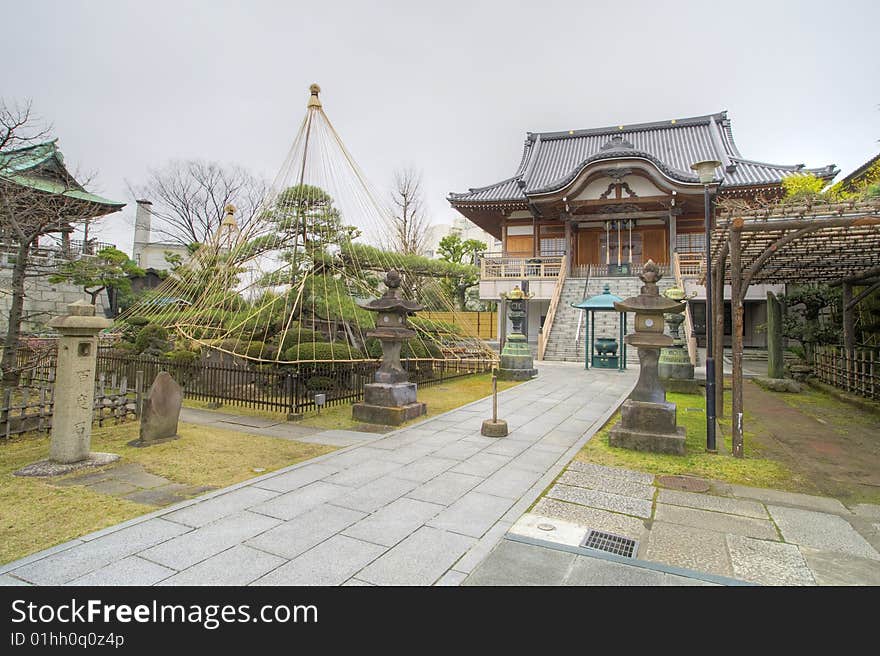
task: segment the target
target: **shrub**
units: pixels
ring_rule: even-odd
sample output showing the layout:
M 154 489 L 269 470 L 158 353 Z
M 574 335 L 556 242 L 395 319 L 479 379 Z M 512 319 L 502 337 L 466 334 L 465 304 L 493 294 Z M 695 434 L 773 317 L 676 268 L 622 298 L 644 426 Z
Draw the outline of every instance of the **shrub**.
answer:
M 139 331 L 135 340 L 135 348 L 138 353 L 149 355 L 160 355 L 169 350 L 169 344 L 167 331 L 164 327 L 154 324 L 150 324 L 145 326 Z
M 132 326 L 136 326 L 140 327 L 145 326 L 150 323 L 150 320 L 145 317 L 141 316 L 130 316 L 125 321 L 128 325 Z
M 432 342 L 424 342 L 417 338 L 406 341 L 401 350 L 401 358 L 442 358 L 442 352 L 438 345 Z M 376 338 L 369 338 L 366 342 L 367 356 L 373 358 L 380 358 L 382 354 L 381 342 Z
M 349 348 L 345 343 L 306 342 L 292 347 L 284 351 L 284 356 L 287 361 L 307 360 L 330 361 L 340 361 L 352 359 L 362 359 L 364 356 L 361 351 L 353 347 Z
M 317 375 L 319 376 L 313 376 L 308 379 L 306 383 L 306 388 L 311 391 L 327 391 L 335 389 L 335 382 L 331 377 Z
M 298 344 L 321 342 L 327 342 L 326 337 L 320 332 L 305 328 L 300 328 L 298 322 L 293 322 L 284 337 L 284 341 L 279 346 L 279 351 L 286 351 L 294 347 Z
M 176 349 L 163 354 L 167 358 L 176 364 L 187 365 L 196 363 L 199 359 L 199 355 L 192 351 Z

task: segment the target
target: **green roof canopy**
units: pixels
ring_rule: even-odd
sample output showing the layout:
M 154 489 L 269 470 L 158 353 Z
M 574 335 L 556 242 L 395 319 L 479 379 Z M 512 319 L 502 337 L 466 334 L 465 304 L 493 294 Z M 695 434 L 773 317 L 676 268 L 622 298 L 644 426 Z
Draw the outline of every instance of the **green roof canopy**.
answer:
M 614 302 L 621 302 L 623 299 L 611 293 L 609 284 L 604 284 L 603 293 L 596 295 L 577 304 L 572 303 L 571 307 L 596 311 L 615 311 Z

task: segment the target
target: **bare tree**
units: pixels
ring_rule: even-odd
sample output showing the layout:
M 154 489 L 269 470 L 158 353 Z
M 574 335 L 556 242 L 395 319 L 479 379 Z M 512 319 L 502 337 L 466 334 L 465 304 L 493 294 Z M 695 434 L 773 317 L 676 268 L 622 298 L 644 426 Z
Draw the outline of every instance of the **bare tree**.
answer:
M 55 269 L 55 251 L 50 249 L 37 253 L 40 238 L 68 237 L 75 227 L 93 218 L 121 209 L 122 205 L 106 202 L 88 194 L 83 187 L 66 169 L 56 150 L 54 141 L 45 141 L 50 131 L 33 117 L 30 104 L 10 106 L 0 100 L 0 240 L 3 244 L 4 257 L 12 261 L 11 295 L 2 358 L 0 365 L 4 385 L 17 384 L 17 353 L 21 338 L 21 325 L 24 318 L 25 282 L 28 276 L 45 277 Z M 67 250 L 56 252 L 60 255 L 67 254 Z M 39 162 L 42 166 L 30 166 L 34 162 Z
M 390 249 L 407 254 L 423 255 L 426 251 L 428 232 L 430 224 L 424 210 L 423 194 L 421 186 L 421 173 L 412 168 L 406 168 L 394 172 L 394 187 L 392 191 L 392 201 L 394 212 L 392 219 L 392 230 L 389 236 L 387 245 Z
M 233 204 L 236 209 L 235 218 L 242 235 L 254 237 L 259 230 L 260 205 L 268 189 L 267 183 L 253 175 L 244 168 L 199 160 L 174 160 L 161 169 L 151 171 L 148 181 L 142 185 L 128 187 L 135 197 L 151 200 L 153 215 L 158 224 L 152 228 L 170 241 L 186 246 L 208 242 L 218 229 L 224 217 L 226 205 Z

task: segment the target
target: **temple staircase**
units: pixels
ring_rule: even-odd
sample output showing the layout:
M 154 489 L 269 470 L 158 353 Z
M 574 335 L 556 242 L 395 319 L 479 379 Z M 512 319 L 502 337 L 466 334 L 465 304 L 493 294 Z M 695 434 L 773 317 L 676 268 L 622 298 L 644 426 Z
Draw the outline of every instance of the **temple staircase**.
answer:
M 636 276 L 626 277 L 615 276 L 611 277 L 567 278 L 564 282 L 552 324 L 544 329 L 548 331 L 543 359 L 550 361 L 584 362 L 585 350 L 584 311 L 571 307 L 572 304 L 602 293 L 605 285 L 609 285 L 611 293 L 624 299 L 638 295 L 643 283 Z M 614 312 L 597 312 L 595 318 L 596 337 L 612 337 L 619 340 L 618 314 Z M 676 284 L 670 275 L 660 280 L 658 285 L 661 293 Z M 638 356 L 635 348 L 629 348 L 627 355 L 627 364 L 638 366 Z M 629 312 L 625 334 L 634 333 L 634 314 Z

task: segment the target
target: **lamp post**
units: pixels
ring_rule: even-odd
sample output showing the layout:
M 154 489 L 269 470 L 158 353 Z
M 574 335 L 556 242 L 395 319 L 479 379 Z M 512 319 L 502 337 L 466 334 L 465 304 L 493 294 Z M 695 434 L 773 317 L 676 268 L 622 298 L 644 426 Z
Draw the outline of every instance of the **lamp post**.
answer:
M 713 328 L 713 307 L 711 249 L 710 187 L 715 180 L 715 169 L 721 166 L 721 162 L 714 160 L 706 160 L 694 163 L 691 167 L 697 174 L 701 183 L 704 187 L 704 220 L 705 242 L 706 282 L 706 405 L 707 427 L 707 451 L 717 453 L 716 440 L 715 372 Z

